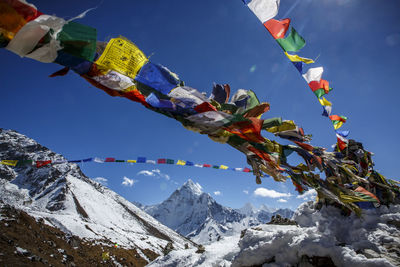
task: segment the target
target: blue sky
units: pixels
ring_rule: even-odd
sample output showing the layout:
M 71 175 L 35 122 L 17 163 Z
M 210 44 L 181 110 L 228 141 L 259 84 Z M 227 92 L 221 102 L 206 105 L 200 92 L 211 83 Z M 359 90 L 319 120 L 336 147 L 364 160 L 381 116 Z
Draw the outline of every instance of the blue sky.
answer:
M 177 73 L 186 84 L 203 92 L 210 93 L 213 82 L 230 84 L 233 91 L 241 88 L 254 90 L 261 101 L 270 102 L 271 109 L 263 118 L 280 116 L 284 119 L 291 119 L 304 128 L 306 133 L 313 134 L 312 144 L 329 148 L 336 140 L 330 120 L 321 116 L 322 108 L 303 79 L 287 59 L 280 48 L 253 14 L 240 0 L 142 0 L 64 1 L 30 0 L 43 12 L 65 18 L 71 18 L 92 7 L 97 7 L 78 22 L 94 27 L 98 30 L 98 40 L 106 41 L 121 34 L 136 43 L 154 63 L 160 63 Z M 47 76 L 61 68 L 55 64 L 46 64 L 19 57 L 1 48 L 0 55 L 2 65 L 1 72 L 0 127 L 19 131 L 69 159 L 93 157 L 114 157 L 120 159 L 134 159 L 142 155 L 149 159 L 166 158 L 189 160 L 197 163 L 224 164 L 230 167 L 246 167 L 245 156 L 227 145 L 216 143 L 206 137 L 185 129 L 177 122 L 162 115 L 147 110 L 139 104 L 120 98 L 113 98 L 90 85 L 73 72 L 63 77 L 51 78 Z M 349 119 L 342 129 L 350 130 L 350 137 L 363 142 L 366 149 L 375 153 L 376 169 L 389 178 L 398 179 L 398 116 L 400 112 L 398 75 L 400 68 L 400 2 L 396 0 L 308 0 L 302 1 L 282 0 L 278 18 L 291 17 L 293 26 L 308 42 L 299 54 L 309 58 L 318 58 L 316 66 L 324 66 L 324 76 L 334 89 L 327 97 L 333 104 L 333 114 L 346 115 Z M 150 204 L 160 203 L 189 178 L 198 183 L 221 204 L 236 208 L 250 202 L 257 206 L 264 204 L 271 206 L 296 208 L 301 201 L 291 182 L 277 183 L 270 178 L 263 179 L 261 187 L 284 194 L 276 198 L 256 196 L 254 192 L 259 188 L 252 175 L 227 171 L 189 167 L 116 163 L 103 164 L 87 163 L 81 167 L 85 174 L 92 178 L 101 177 L 107 179 L 107 186 L 129 200 Z M 271 134 L 264 133 L 267 138 L 275 139 Z

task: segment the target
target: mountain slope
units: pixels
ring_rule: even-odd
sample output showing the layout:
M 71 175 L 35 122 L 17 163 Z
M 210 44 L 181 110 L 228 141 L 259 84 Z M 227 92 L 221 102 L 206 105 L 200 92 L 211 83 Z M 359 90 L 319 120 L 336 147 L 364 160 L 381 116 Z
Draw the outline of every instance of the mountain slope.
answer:
M 230 208 L 224 207 L 216 202 L 210 195 L 203 192 L 201 186 L 189 179 L 183 186 L 175 191 L 168 199 L 157 205 L 145 207 L 145 211 L 161 222 L 183 235 L 190 238 L 196 242 L 203 243 L 214 241 L 219 239 L 223 235 L 228 234 L 233 231 L 237 231 L 245 227 L 240 223 L 245 216 Z
M 48 160 L 57 161 L 61 163 L 49 165 L 39 168 L 28 164 L 16 167 L 12 167 L 0 164 L 0 201 L 13 207 L 26 212 L 37 219 L 42 218 L 46 224 L 61 229 L 64 233 L 102 244 L 109 245 L 117 243 L 122 247 L 136 249 L 140 257 L 147 262 L 151 260 L 143 251 L 151 251 L 157 255 L 161 255 L 168 243 L 172 243 L 175 248 L 184 248 L 186 243 L 193 247 L 195 244 L 166 227 L 125 199 L 114 192 L 85 176 L 76 164 L 67 163 L 63 157 L 42 146 L 31 139 L 14 131 L 0 129 L 0 159 L 27 160 Z

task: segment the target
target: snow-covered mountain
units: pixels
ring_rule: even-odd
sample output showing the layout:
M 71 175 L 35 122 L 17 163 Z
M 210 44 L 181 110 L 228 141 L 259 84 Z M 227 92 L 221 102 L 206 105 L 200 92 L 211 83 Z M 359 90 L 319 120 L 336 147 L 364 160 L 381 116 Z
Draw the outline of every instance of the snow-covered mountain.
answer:
M 158 255 L 163 255 L 163 250 L 169 242 L 175 248 L 184 248 L 187 243 L 190 248 L 197 245 L 168 228 L 119 195 L 85 176 L 76 164 L 67 163 L 63 157 L 42 146 L 30 138 L 11 130 L 0 129 L 0 159 L 25 160 L 48 160 L 57 161 L 61 163 L 48 165 L 39 168 L 30 164 L 19 165 L 15 167 L 0 164 L 0 207 L 7 206 L 23 211 L 39 220 L 44 221 L 47 225 L 56 227 L 68 235 L 75 236 L 88 241 L 93 241 L 97 244 L 112 246 L 117 243 L 120 247 L 129 249 L 138 253 L 138 257 L 148 262 Z
M 233 209 L 225 207 L 219 204 L 208 194 L 203 192 L 201 186 L 189 179 L 183 186 L 178 189 L 166 200 L 159 204 L 145 207 L 144 210 L 162 223 L 181 234 L 192 239 L 194 241 L 200 243 L 205 243 L 217 240 L 224 235 L 239 231 L 247 226 L 242 223 L 245 216 Z
M 294 212 L 289 209 L 278 209 L 270 208 L 264 205 L 257 209 L 249 202 L 243 207 L 237 210 L 222 206 L 213 199 L 210 194 L 203 192 L 200 184 L 196 183 L 189 179 L 183 186 L 178 189 L 166 200 L 159 204 L 150 206 L 145 206 L 137 204 L 148 213 L 155 218 L 172 229 L 198 243 L 208 243 L 218 240 L 223 236 L 231 235 L 249 227 L 269 222 L 272 216 L 278 214 L 284 217 L 291 218 Z

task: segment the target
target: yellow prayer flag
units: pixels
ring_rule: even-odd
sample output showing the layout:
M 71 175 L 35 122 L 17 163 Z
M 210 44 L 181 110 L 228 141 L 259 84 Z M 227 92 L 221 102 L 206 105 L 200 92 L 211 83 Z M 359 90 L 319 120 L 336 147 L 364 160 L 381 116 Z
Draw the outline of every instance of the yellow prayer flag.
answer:
M 338 123 L 334 124 L 334 129 L 336 130 L 340 128 L 341 126 L 342 128 L 343 122 L 342 121 L 338 121 Z
M 186 163 L 186 161 L 180 160 L 178 160 L 176 164 L 177 165 L 185 165 Z
M 296 129 L 297 126 L 295 125 L 294 121 L 290 120 L 284 120 L 281 125 L 268 128 L 267 131 L 273 133 Z
M 220 165 L 220 169 L 224 169 L 225 170 L 229 168 L 229 167 L 224 165 Z
M 16 166 L 18 162 L 18 160 L 2 160 L 1 162 L 0 160 L 0 164 L 12 166 Z
M 286 52 L 285 51 L 285 55 L 288 57 L 290 61 L 295 62 L 300 62 L 300 61 L 305 63 L 306 64 L 314 63 L 314 60 L 308 58 L 304 58 L 297 55 L 291 55 Z
M 98 65 L 107 69 L 111 69 L 129 77 L 134 79 L 141 68 L 148 60 L 145 55 L 137 46 L 127 39 L 122 37 L 118 38 L 114 38 L 109 41 L 104 51 L 100 57 L 95 63 Z
M 136 160 L 128 160 L 125 162 L 132 163 L 136 163 L 138 161 Z
M 322 97 L 322 99 L 320 98 L 318 99 L 321 105 L 324 106 L 332 106 L 331 102 L 329 102 L 329 101 L 324 98 L 326 97 Z

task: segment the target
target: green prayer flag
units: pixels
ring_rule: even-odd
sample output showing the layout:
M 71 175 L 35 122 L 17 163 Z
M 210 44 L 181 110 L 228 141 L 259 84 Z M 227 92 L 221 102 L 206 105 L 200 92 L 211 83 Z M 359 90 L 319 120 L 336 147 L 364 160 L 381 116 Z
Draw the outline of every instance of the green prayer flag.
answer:
M 97 38 L 97 30 L 94 28 L 74 22 L 70 22 L 65 24 L 57 38 L 60 42 L 61 46 L 63 47 L 62 51 L 76 57 L 84 59 L 89 61 L 93 61 L 95 55 Z
M 249 90 L 247 94 L 248 94 L 249 97 L 247 101 L 246 110 L 248 110 L 255 107 L 256 106 L 260 104 L 260 103 L 255 93 L 251 90 Z
M 174 164 L 174 160 L 172 159 L 167 159 L 166 162 L 166 164 Z
M 324 89 L 320 88 L 322 89 L 319 89 L 313 92 L 318 98 L 320 98 L 326 94 Z M 329 90 L 330 91 L 333 89 L 330 87 Z
M 263 121 L 263 125 L 262 127 L 263 129 L 267 129 L 275 126 L 280 126 L 282 123 L 282 118 L 280 117 L 276 117 L 274 118 L 266 119 Z
M 290 34 L 285 38 L 281 38 L 277 39 L 276 40 L 285 52 L 295 52 L 299 50 L 304 47 L 306 43 L 304 39 L 299 35 L 293 27 L 292 26 Z
M 115 160 L 115 162 L 125 162 L 125 160 Z

